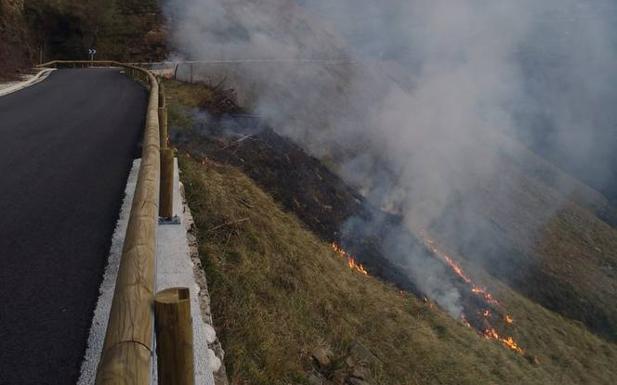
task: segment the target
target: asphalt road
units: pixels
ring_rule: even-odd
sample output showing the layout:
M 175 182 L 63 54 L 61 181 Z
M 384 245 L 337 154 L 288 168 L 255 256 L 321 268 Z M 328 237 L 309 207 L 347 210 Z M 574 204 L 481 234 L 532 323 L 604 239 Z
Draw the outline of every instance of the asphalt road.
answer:
M 138 152 L 138 145 L 145 119 L 147 93 L 144 89 L 114 69 L 57 70 L 44 82 L 0 99 L 0 385 L 36 384 L 74 385 L 78 377 L 100 284 L 132 159 Z

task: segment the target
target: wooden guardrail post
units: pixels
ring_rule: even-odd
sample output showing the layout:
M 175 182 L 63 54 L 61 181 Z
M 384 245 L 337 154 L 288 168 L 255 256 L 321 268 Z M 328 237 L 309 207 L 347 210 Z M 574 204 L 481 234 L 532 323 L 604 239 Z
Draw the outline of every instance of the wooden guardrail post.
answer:
M 173 216 L 173 200 L 174 166 L 174 151 L 169 148 L 163 148 L 161 151 L 161 179 L 160 194 L 159 217 L 166 219 L 171 219 Z
M 166 102 L 166 98 L 164 90 L 164 85 L 161 83 L 159 86 L 159 117 L 161 133 L 160 137 L 161 141 L 160 146 L 165 149 L 168 145 L 168 115 Z
M 189 288 L 173 288 L 164 290 L 155 295 L 155 325 L 157 345 L 158 367 L 158 385 L 194 385 L 193 334 Z

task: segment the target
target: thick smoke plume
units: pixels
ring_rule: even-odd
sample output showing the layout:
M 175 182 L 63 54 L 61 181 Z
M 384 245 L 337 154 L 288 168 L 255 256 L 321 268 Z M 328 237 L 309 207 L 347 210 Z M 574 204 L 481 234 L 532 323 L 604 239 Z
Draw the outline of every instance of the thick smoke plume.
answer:
M 291 138 L 316 156 L 332 160 L 341 176 L 381 209 L 402 215 L 406 226 L 414 232 L 437 225 L 454 244 L 489 250 L 495 249 L 484 222 L 477 213 L 485 206 L 500 206 L 493 210 L 506 221 L 523 221 L 526 227 L 513 229 L 513 237 L 532 244 L 537 231 L 576 184 L 566 177 L 552 177 L 553 195 L 538 207 L 526 207 L 515 201 L 516 191 L 531 182 L 512 167 L 541 162 L 528 147 L 586 177 L 596 188 L 611 192 L 607 180 L 616 179 L 611 164 L 617 139 L 617 43 L 616 38 L 617 6 L 609 0 L 434 0 L 430 1 L 376 0 L 243 0 L 180 0 L 167 3 L 179 59 L 210 61 L 192 70 L 206 80 L 219 76 L 238 89 L 242 97 L 280 133 Z M 456 290 L 446 281 L 442 265 L 415 261 L 415 250 L 392 235 L 384 254 L 398 261 L 405 258 L 415 282 L 455 316 L 461 311 Z

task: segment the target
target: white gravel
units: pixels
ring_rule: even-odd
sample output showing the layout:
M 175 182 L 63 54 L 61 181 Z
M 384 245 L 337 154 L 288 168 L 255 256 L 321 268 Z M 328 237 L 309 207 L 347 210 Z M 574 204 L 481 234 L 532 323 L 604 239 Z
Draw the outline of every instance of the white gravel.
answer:
M 25 75 L 23 81 L 14 82 L 0 83 L 0 97 L 10 94 L 31 86 L 45 80 L 54 69 L 43 69 L 35 75 Z
M 99 362 L 108 321 L 122 250 L 124 239 L 126 232 L 139 169 L 141 160 L 134 160 L 125 190 L 125 195 L 116 227 L 112 238 L 112 242 L 108 259 L 108 263 L 104 273 L 104 278 L 99 290 L 100 294 L 95 310 L 88 340 L 88 344 L 84 359 L 82 363 L 80 376 L 77 385 L 91 385 L 95 383 L 96 370 Z
M 213 360 L 214 354 L 208 347 L 208 340 L 215 340 L 214 330 L 204 322 L 200 311 L 199 294 L 201 288 L 196 282 L 193 272 L 193 264 L 191 260 L 186 227 L 182 224 L 173 225 L 160 225 L 158 229 L 157 286 L 157 291 L 173 287 L 186 287 L 190 289 L 191 299 L 191 311 L 193 319 L 194 337 L 195 372 L 195 383 L 201 385 L 214 385 L 213 370 L 217 370 L 218 359 Z M 184 209 L 180 189 L 177 161 L 174 161 L 174 213 L 183 221 L 185 220 Z

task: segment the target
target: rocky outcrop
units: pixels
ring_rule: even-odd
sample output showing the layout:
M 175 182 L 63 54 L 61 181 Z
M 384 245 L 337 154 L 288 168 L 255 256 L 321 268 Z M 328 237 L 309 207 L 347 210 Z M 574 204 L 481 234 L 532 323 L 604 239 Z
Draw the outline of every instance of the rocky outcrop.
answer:
M 336 357 L 330 348 L 326 346 L 321 346 L 314 349 L 311 353 L 314 365 L 313 370 L 308 374 L 307 379 L 311 385 L 370 385 L 372 376 L 371 368 L 380 366 L 379 359 L 364 346 L 357 341 L 352 343 L 346 354 L 341 357 Z

